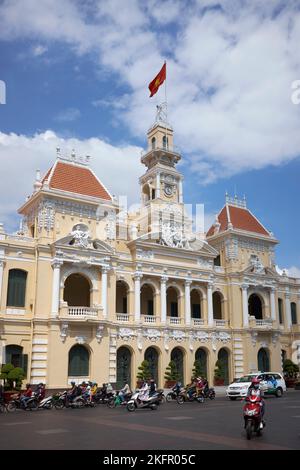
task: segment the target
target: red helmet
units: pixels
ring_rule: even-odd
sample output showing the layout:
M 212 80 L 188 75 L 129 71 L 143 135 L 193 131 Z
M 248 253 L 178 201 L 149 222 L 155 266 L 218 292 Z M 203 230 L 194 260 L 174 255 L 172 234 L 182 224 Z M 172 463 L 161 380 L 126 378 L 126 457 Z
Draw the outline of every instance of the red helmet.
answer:
M 260 381 L 258 378 L 254 377 L 252 380 L 252 385 L 259 385 Z

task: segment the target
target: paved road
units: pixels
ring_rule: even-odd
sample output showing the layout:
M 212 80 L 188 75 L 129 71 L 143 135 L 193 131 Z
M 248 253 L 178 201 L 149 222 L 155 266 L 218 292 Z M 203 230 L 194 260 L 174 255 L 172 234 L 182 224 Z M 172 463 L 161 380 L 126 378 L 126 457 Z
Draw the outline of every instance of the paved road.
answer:
M 111 450 L 115 449 L 130 450 L 144 449 L 148 450 L 227 449 L 258 449 L 279 450 L 300 448 L 300 392 L 292 390 L 280 399 L 270 397 L 266 399 L 266 417 L 267 425 L 262 437 L 255 437 L 250 441 L 246 440 L 242 424 L 242 404 L 239 400 L 233 402 L 222 396 L 213 401 L 207 400 L 204 404 L 188 403 L 179 406 L 174 402 L 162 405 L 157 411 L 141 410 L 130 413 L 123 407 L 111 410 L 102 404 L 94 409 L 86 408 L 81 410 L 69 409 L 48 411 L 44 410 L 28 412 L 20 410 L 13 413 L 0 414 L 0 449 L 100 449 Z

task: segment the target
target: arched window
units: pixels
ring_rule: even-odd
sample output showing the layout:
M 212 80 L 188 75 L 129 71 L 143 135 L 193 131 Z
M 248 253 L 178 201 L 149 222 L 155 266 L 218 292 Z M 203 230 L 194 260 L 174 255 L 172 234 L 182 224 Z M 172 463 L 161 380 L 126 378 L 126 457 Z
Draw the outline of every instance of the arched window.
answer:
M 168 138 L 165 136 L 163 136 L 163 141 L 162 139 L 163 144 L 163 148 L 166 149 L 168 148 Z
M 156 148 L 156 140 L 154 136 L 151 140 L 151 144 L 153 150 L 154 149 Z
M 183 353 L 181 349 L 177 347 L 178 348 L 174 348 L 171 353 L 171 361 L 173 361 L 175 362 L 177 371 L 179 376 L 179 380 L 183 383 L 184 383 L 184 360 Z
M 154 347 L 150 347 L 146 349 L 145 353 L 144 358 L 149 364 L 149 369 L 151 374 L 151 378 L 153 378 L 158 387 L 158 366 L 159 356 L 157 351 Z
M 256 294 L 251 294 L 248 300 L 248 309 L 249 315 L 253 316 L 257 319 L 262 319 L 263 317 L 262 301 L 261 301 L 260 297 Z
M 155 315 L 154 308 L 154 290 L 152 286 L 148 284 L 144 284 L 141 289 L 141 312 L 142 314 L 150 316 Z
M 69 275 L 65 282 L 63 299 L 68 303 L 68 306 L 77 306 L 77 307 L 81 306 L 90 307 L 90 285 L 88 280 L 82 275 L 78 273 L 73 274 Z
M 258 357 L 257 355 L 258 361 L 258 370 L 261 372 L 269 372 L 270 370 L 270 361 L 268 349 L 262 348 L 258 351 Z
M 208 368 L 207 367 L 207 354 L 206 350 L 202 348 L 198 348 L 195 354 L 195 361 L 197 361 L 199 366 L 200 374 L 202 376 L 207 377 L 207 372 Z
M 69 353 L 68 376 L 71 377 L 87 377 L 89 374 L 89 353 L 87 349 L 82 345 L 75 345 L 70 349 Z
M 10 269 L 8 279 L 7 302 L 7 306 L 12 307 L 25 307 L 26 282 L 27 280 L 27 272 L 22 270 L 16 269 Z
M 116 313 L 124 313 L 124 314 L 128 313 L 128 301 L 127 299 L 128 287 L 126 283 L 122 281 L 117 281 L 116 286 Z
M 297 307 L 295 302 L 291 302 L 291 318 L 292 324 L 297 324 Z
M 281 324 L 283 324 L 283 300 L 280 298 L 278 298 L 278 306 L 279 322 Z
M 24 371 L 27 377 L 28 361 L 28 356 L 27 354 L 23 354 L 23 349 L 21 346 L 15 345 L 7 345 L 5 348 L 5 363 L 7 364 L 11 364 L 15 367 L 21 367 Z
M 222 307 L 222 295 L 218 292 L 214 292 L 213 295 L 213 318 L 216 319 L 221 319 L 223 318 Z
M 219 371 L 220 369 L 222 377 L 224 380 L 224 385 L 228 385 L 229 381 L 229 356 L 228 352 L 225 348 L 221 348 L 218 353 Z

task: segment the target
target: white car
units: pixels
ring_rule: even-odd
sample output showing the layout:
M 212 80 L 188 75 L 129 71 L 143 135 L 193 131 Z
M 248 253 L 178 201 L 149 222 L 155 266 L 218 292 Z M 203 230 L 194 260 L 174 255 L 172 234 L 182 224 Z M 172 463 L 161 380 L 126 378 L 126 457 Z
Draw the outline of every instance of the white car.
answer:
M 277 397 L 281 397 L 286 390 L 286 386 L 285 381 L 281 373 L 276 372 L 258 373 L 260 372 L 246 375 L 239 378 L 229 385 L 226 391 L 226 395 L 232 400 L 245 397 L 247 395 L 248 389 L 251 384 L 253 378 L 257 377 L 260 381 L 260 386 L 262 390 L 264 395 L 274 395 Z

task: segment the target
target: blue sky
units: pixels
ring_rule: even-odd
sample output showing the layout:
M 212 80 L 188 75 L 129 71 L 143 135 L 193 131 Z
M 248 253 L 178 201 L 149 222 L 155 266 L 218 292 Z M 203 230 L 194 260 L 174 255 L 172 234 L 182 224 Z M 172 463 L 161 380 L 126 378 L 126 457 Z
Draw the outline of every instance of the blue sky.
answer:
M 225 191 L 247 197 L 248 206 L 267 228 L 272 230 L 281 243 L 277 250 L 277 261 L 280 267 L 291 268 L 295 274 L 300 267 L 299 234 L 300 106 L 291 102 L 291 84 L 300 78 L 300 22 L 299 1 L 283 2 L 275 0 L 264 5 L 257 0 L 192 1 L 120 0 L 79 2 L 70 0 L 5 0 L 0 3 L 1 30 L 0 35 L 0 79 L 5 81 L 7 89 L 6 104 L 0 106 L 0 155 L 1 161 L 0 218 L 11 231 L 17 226 L 16 209 L 31 191 L 35 168 L 45 172 L 55 158 L 55 149 L 58 144 L 65 153 L 74 147 L 77 152 L 92 155 L 94 170 L 114 194 L 128 194 L 131 202 L 138 202 L 138 178 L 144 170 L 139 162 L 141 148 L 146 146 L 146 132 L 154 119 L 156 105 L 165 99 L 162 89 L 150 100 L 147 86 L 167 58 L 169 120 L 174 127 L 175 141 L 184 156 L 181 169 L 185 177 L 185 202 L 195 204 L 204 202 L 209 221 L 223 206 Z

